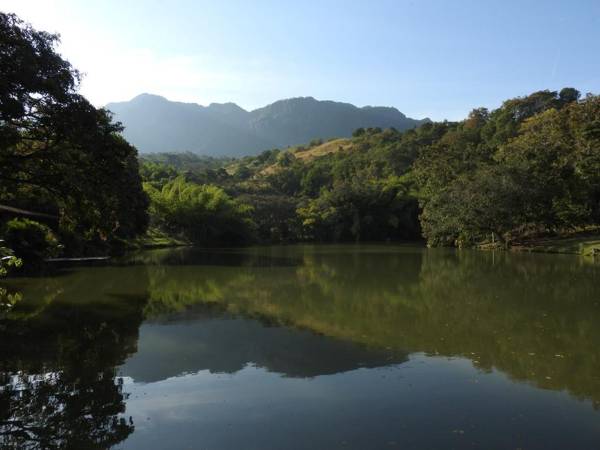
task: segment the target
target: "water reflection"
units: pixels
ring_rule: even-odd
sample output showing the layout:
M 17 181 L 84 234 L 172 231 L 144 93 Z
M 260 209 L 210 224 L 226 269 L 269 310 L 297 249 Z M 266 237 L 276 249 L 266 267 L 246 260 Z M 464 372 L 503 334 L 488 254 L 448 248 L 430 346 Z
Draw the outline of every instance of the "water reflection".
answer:
M 120 370 L 121 375 L 130 377 L 139 382 L 152 382 L 166 379 L 174 376 L 206 370 L 212 373 L 237 373 L 249 364 L 289 377 L 313 377 L 349 371 L 362 367 L 377 367 L 405 362 L 408 358 L 404 353 L 378 348 L 369 348 L 340 339 L 327 339 L 305 330 L 293 330 L 267 323 L 263 320 L 251 320 L 222 313 L 218 308 L 194 307 L 184 313 L 174 314 L 143 325 L 140 331 L 140 345 L 136 354 L 132 356 Z
M 323 407 L 329 421 L 348 433 L 352 431 L 338 421 L 362 420 L 363 433 L 351 443 L 332 437 L 312 419 L 297 422 L 321 436 L 314 448 L 369 446 L 367 437 L 389 436 L 390 442 L 399 442 L 396 434 L 380 428 L 402 411 L 418 411 L 415 401 L 423 401 L 424 415 L 406 421 L 402 443 L 433 448 L 448 442 L 444 435 L 418 434 L 427 407 L 441 408 L 440 426 L 448 428 L 460 416 L 474 423 L 489 415 L 496 433 L 513 430 L 507 415 L 513 414 L 498 394 L 527 410 L 551 406 L 569 412 L 573 432 L 578 426 L 582 446 L 600 437 L 596 416 L 570 403 L 576 399 L 600 405 L 600 264 L 574 257 L 450 251 L 388 246 L 303 246 L 219 251 L 165 250 L 134 255 L 114 266 L 71 269 L 56 277 L 12 280 L 1 285 L 5 296 L 16 299 L 0 313 L 0 447 L 5 448 L 107 448 L 123 441 L 132 448 L 153 448 L 151 436 L 155 429 L 145 416 L 163 408 L 169 418 L 188 395 L 204 385 L 188 414 L 198 422 L 200 415 L 217 415 L 206 423 L 205 440 L 215 448 L 240 447 L 245 443 L 216 428 L 233 420 L 241 430 L 249 423 L 259 425 L 240 404 L 235 412 L 215 406 L 219 398 L 248 403 L 244 408 L 263 408 L 263 421 L 279 422 L 268 410 L 275 404 L 286 413 L 320 414 L 314 408 Z M 177 436 L 193 435 L 197 423 L 187 418 L 190 429 L 173 428 L 177 422 L 166 421 L 161 433 L 172 434 L 173 448 L 186 448 Z M 537 413 L 519 424 L 526 436 L 542 422 L 565 421 L 551 412 Z M 478 390 L 473 381 L 480 374 L 488 374 L 480 387 L 493 402 L 465 401 Z M 287 431 L 254 448 L 278 448 L 274 443 L 293 449 Z M 334 395 L 329 378 L 348 384 L 344 402 Z M 445 386 L 444 402 L 433 396 L 441 381 L 455 377 L 457 385 Z M 321 400 L 310 403 L 303 397 L 317 388 Z M 525 391 L 515 381 L 551 391 Z M 264 403 L 270 389 L 278 393 L 278 400 Z M 377 411 L 389 407 L 389 417 L 359 411 Z M 225 387 L 218 384 L 220 374 L 232 376 Z M 387 369 L 401 371 L 382 384 Z M 417 360 L 421 361 L 420 371 L 405 371 Z M 434 356 L 457 358 L 441 365 Z M 503 448 L 499 439 L 485 448 Z M 162 398 L 169 394 L 178 399 L 173 403 Z M 449 431 L 460 435 L 460 423 Z M 217 394 L 206 386 L 219 386 Z M 502 444 L 516 446 L 510 438 Z
M 409 248 L 365 247 L 361 249 L 331 246 L 302 249 L 303 264 L 255 270 L 247 267 L 195 266 L 161 266 L 148 268 L 150 297 L 146 313 L 160 313 L 160 309 L 176 310 L 199 301 L 217 303 L 233 313 L 267 317 L 275 323 L 305 328 L 326 335 L 381 348 L 393 348 L 401 351 L 470 358 L 481 370 L 500 369 L 515 379 L 531 382 L 540 387 L 561 390 L 565 389 L 579 397 L 600 401 L 600 352 L 596 351 L 600 343 L 600 265 L 570 256 L 438 251 Z M 276 257 L 298 249 L 270 248 L 258 253 L 263 259 L 266 251 Z M 254 252 L 243 253 L 249 260 L 255 256 Z M 179 257 L 186 259 L 184 250 Z
M 113 309 L 107 299 L 86 305 L 86 294 L 81 292 L 81 307 L 76 302 L 79 292 L 77 284 L 47 279 L 48 284 L 30 286 L 34 289 L 25 291 L 23 304 L 18 304 L 1 323 L 0 358 L 0 445 L 2 449 L 105 449 L 124 440 L 134 431 L 133 421 L 123 415 L 127 396 L 123 391 L 121 380 L 116 377 L 116 366 L 123 363 L 126 357 L 136 350 L 138 330 L 142 320 L 142 305 L 130 301 Z

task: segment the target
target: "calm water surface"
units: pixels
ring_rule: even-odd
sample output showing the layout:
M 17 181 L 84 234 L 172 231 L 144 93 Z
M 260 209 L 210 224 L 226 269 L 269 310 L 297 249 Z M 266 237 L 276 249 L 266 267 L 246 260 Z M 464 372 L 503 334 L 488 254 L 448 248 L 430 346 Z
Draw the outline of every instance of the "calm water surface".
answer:
M 600 441 L 600 263 L 580 257 L 423 249 L 416 246 L 300 246 L 211 251 L 187 249 L 153 251 L 129 257 L 110 266 L 67 268 L 49 277 L 13 279 L 0 284 L 0 449 L 133 449 L 197 450 L 242 449 L 599 449 Z

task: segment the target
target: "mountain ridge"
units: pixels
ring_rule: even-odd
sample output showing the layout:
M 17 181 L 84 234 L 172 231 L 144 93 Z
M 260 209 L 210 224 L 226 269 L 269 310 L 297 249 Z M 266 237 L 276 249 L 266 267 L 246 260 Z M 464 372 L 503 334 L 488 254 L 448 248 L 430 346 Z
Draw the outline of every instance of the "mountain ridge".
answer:
M 416 127 L 430 120 L 409 118 L 394 107 L 376 106 L 358 107 L 352 104 L 327 100 L 318 100 L 313 97 L 297 97 L 279 100 L 263 107 L 248 111 L 233 102 L 211 103 L 207 106 L 194 103 L 171 101 L 160 95 L 141 93 L 129 101 L 109 103 L 105 105 L 124 126 L 124 137 L 137 147 L 140 153 L 148 153 L 170 151 L 179 152 L 184 151 L 213 156 L 239 156 L 252 155 L 270 148 L 279 148 L 303 144 L 318 138 L 323 139 L 343 137 L 349 137 L 356 128 L 365 127 L 395 128 L 402 130 Z

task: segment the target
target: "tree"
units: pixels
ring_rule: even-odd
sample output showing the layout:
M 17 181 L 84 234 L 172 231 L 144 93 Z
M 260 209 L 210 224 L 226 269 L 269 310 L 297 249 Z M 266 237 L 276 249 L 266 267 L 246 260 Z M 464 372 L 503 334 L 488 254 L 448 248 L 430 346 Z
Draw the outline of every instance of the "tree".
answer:
M 252 209 L 250 213 L 252 221 L 256 224 L 256 230 L 259 242 L 274 243 L 296 241 L 301 237 L 301 223 L 296 211 L 298 205 L 296 199 L 287 195 L 267 194 L 262 193 L 252 195 L 244 194 L 237 199 L 244 204 L 249 205 Z
M 401 180 L 393 178 L 379 183 L 370 182 L 362 183 L 357 180 L 351 183 L 338 183 L 328 190 L 323 190 L 319 196 L 297 210 L 305 230 L 305 237 L 325 241 L 347 241 L 405 239 L 413 239 L 419 237 L 419 228 L 417 220 L 417 200 L 409 194 L 409 186 Z
M 130 298 L 119 303 L 119 308 L 106 308 L 106 298 L 89 291 L 89 279 L 80 286 L 76 283 L 55 278 L 44 283 L 42 298 L 17 291 L 12 294 L 15 301 L 1 319 L 3 337 L 0 346 L 0 448 L 19 450 L 64 450 L 71 449 L 102 450 L 113 447 L 125 440 L 134 430 L 133 418 L 124 416 L 127 396 L 121 378 L 117 376 L 117 368 L 136 348 L 139 327 L 143 319 L 143 309 L 147 299 Z M 85 302 L 55 301 L 65 296 L 71 298 L 87 297 Z M 135 281 L 144 285 L 148 281 L 142 276 Z
M 497 154 L 497 160 L 504 166 L 513 168 L 527 174 L 528 185 L 535 191 L 529 198 L 529 208 L 532 214 L 530 221 L 542 228 L 550 230 L 583 225 L 588 221 L 589 211 L 585 198 L 586 193 L 576 169 L 576 143 L 567 120 L 568 112 L 563 110 L 550 109 L 528 119 L 522 124 L 518 136 L 500 148 Z
M 210 185 L 199 185 L 188 182 L 181 176 L 163 186 L 162 190 L 158 190 L 149 184 L 145 184 L 145 188 L 151 198 L 151 212 L 156 225 L 172 233 L 181 234 L 193 242 L 204 245 L 237 244 L 248 242 L 253 236 L 254 223 L 250 219 L 250 207 L 233 200 L 220 188 Z
M 414 165 L 414 178 L 418 181 L 420 201 L 422 209 L 421 222 L 425 236 L 431 245 L 469 245 L 490 239 L 491 233 L 499 239 L 508 241 L 531 234 L 575 230 L 598 223 L 600 199 L 599 156 L 600 146 L 596 129 L 600 129 L 600 109 L 597 101 L 593 96 L 579 102 L 579 92 L 572 88 L 565 88 L 558 93 L 554 91 L 539 91 L 526 97 L 507 100 L 499 109 L 489 112 L 484 109 L 475 109 L 465 121 L 449 126 L 437 139 L 419 146 L 419 155 Z
M 26 261 L 28 267 L 36 266 L 46 258 L 58 255 L 59 244 L 54 234 L 49 227 L 45 225 L 26 218 L 16 218 L 7 222 L 3 231 L 4 236 L 8 245 L 15 251 L 16 256 Z
M 3 201 L 41 211 L 60 215 L 60 233 L 66 239 L 106 242 L 114 238 L 128 238 L 144 231 L 148 223 L 147 213 L 148 201 L 141 187 L 136 150 L 121 137 L 122 125 L 113 123 L 109 112 L 94 107 L 77 92 L 80 77 L 78 72 L 54 50 L 59 36 L 35 30 L 12 14 L 0 13 L 0 197 Z
M 22 260 L 21 260 L 15 256 L 13 250 L 5 246 L 4 245 L 4 241 L 0 240 L 0 277 L 5 276 L 11 268 L 19 268 L 22 264 Z
M 511 138 L 517 135 L 522 122 L 535 115 L 551 109 L 559 109 L 576 100 L 579 96 L 579 92 L 572 88 L 566 88 L 561 91 L 562 95 L 554 91 L 547 90 L 535 92 L 525 97 L 519 97 L 505 101 L 502 106 L 491 113 L 483 133 L 490 146 L 496 147 L 505 143 Z
M 562 105 L 565 105 L 574 102 L 578 101 L 581 95 L 581 93 L 576 89 L 568 87 L 562 89 L 559 93 L 559 100 Z
M 461 175 L 454 180 L 444 189 L 436 192 L 426 204 L 420 217 L 423 234 L 430 245 L 470 246 L 484 241 L 497 239 L 502 242 L 510 242 L 511 238 L 510 232 L 522 224 L 526 224 L 529 218 L 528 214 L 527 203 L 531 196 L 527 179 L 520 173 L 495 166 L 482 166 L 474 172 Z
M 575 142 L 574 169 L 586 194 L 586 201 L 590 210 L 590 222 L 600 224 L 600 96 L 589 95 L 580 103 L 571 104 L 567 111 L 572 135 Z

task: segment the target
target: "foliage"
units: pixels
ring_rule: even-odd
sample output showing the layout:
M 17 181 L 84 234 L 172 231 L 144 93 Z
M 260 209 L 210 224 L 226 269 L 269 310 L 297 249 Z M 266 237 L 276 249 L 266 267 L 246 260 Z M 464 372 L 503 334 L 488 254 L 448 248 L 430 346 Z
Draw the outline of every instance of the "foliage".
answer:
M 246 193 L 237 197 L 241 202 L 251 207 L 250 214 L 252 220 L 256 227 L 256 236 L 259 241 L 263 243 L 282 242 L 292 242 L 297 241 L 302 234 L 302 226 L 300 217 L 297 213 L 298 201 L 292 197 L 284 195 L 276 194 L 255 193 L 251 194 Z
M 0 201 L 11 205 L 57 216 L 56 233 L 67 245 L 67 252 L 79 251 L 85 245 L 104 246 L 113 240 L 128 238 L 144 232 L 148 221 L 147 213 L 148 201 L 142 189 L 136 150 L 121 137 L 122 126 L 112 122 L 110 114 L 102 109 L 97 109 L 78 93 L 79 73 L 55 51 L 59 36 L 35 30 L 14 15 L 0 13 L 0 66 L 3 70 L 0 91 Z
M 11 268 L 19 268 L 22 264 L 22 260 L 14 255 L 13 250 L 7 247 L 3 246 L 4 241 L 0 240 L 0 277 L 4 276 L 8 273 Z
M 449 186 L 436 195 L 426 204 L 421 215 L 421 221 L 423 225 L 423 234 L 431 245 L 447 245 L 470 246 L 487 239 L 503 241 L 509 237 L 509 233 L 527 220 L 524 211 L 530 190 L 526 179 L 522 174 L 495 167 L 483 166 L 472 173 L 462 174 L 451 182 Z
M 451 126 L 435 142 L 421 148 L 413 169 L 418 184 L 422 209 L 421 220 L 425 237 L 431 245 L 471 245 L 496 239 L 509 243 L 538 234 L 557 233 L 567 230 L 575 231 L 599 225 L 600 153 L 598 126 L 600 119 L 600 98 L 590 95 L 580 101 L 577 90 L 566 88 L 559 92 L 543 91 L 505 102 L 501 108 L 490 113 L 485 110 L 475 110 L 465 121 Z
M 176 178 L 180 174 L 174 166 L 173 166 L 162 163 L 147 161 L 141 158 L 140 165 L 140 174 L 143 180 L 150 183 L 156 187 L 161 187 L 168 182 Z
M 429 122 L 416 129 L 400 132 L 393 129 L 361 128 L 339 145 L 314 141 L 305 147 L 266 151 L 255 157 L 245 157 L 220 168 L 223 176 L 207 178 L 206 174 L 184 168 L 163 176 L 159 183 L 149 176 L 147 180 L 159 187 L 179 173 L 189 182 L 218 184 L 230 195 L 256 206 L 253 215 L 261 241 L 292 241 L 296 240 L 347 241 L 410 239 L 425 237 L 430 245 L 472 246 L 490 242 L 507 246 L 537 235 L 559 234 L 597 227 L 600 222 L 600 98 L 590 95 L 581 100 L 578 90 L 566 88 L 559 92 L 539 91 L 525 97 L 508 100 L 497 110 L 475 109 L 461 122 Z M 166 168 L 155 167 L 156 174 Z
M 180 153 L 173 153 L 164 152 L 160 153 L 152 153 L 141 156 L 142 161 L 151 163 L 167 165 L 179 170 L 187 170 L 191 171 L 212 170 L 218 169 L 231 162 L 235 159 L 234 158 L 228 157 L 216 157 L 200 155 L 188 152 Z
M 25 260 L 27 266 L 38 264 L 48 257 L 56 256 L 60 248 L 57 238 L 49 227 L 33 220 L 22 218 L 9 220 L 5 225 L 3 231 L 4 238 L 8 246 L 12 248 L 18 258 Z
M 198 244 L 207 245 L 242 243 L 249 241 L 252 237 L 254 225 L 250 218 L 250 208 L 229 197 L 222 188 L 211 185 L 199 185 L 186 181 L 183 177 L 179 177 L 166 184 L 159 191 L 150 184 L 145 184 L 145 188 L 151 200 L 151 212 L 156 225 L 170 232 L 183 235 L 188 239 Z
M 310 200 L 306 206 L 298 209 L 298 215 L 302 219 L 307 238 L 323 241 L 347 241 L 405 239 L 417 239 L 419 235 L 419 227 L 417 221 L 417 200 L 409 195 L 407 184 L 399 182 L 386 184 L 370 183 L 361 183 L 356 181 L 352 183 L 336 184 L 332 189 L 323 191 L 317 198 Z

